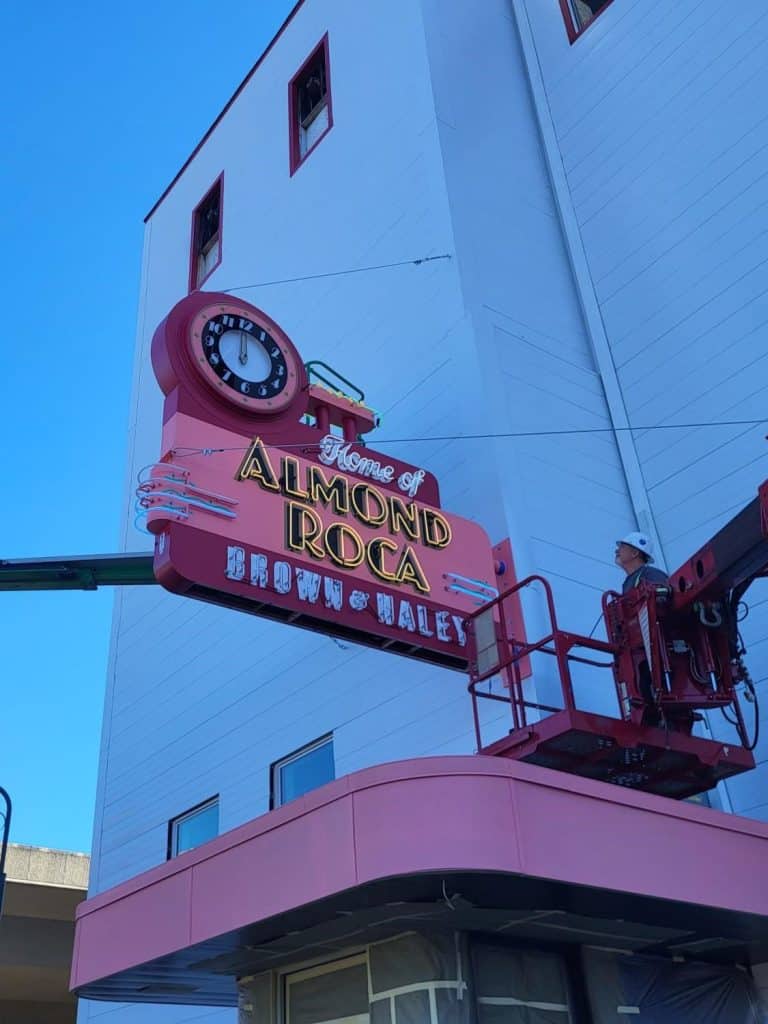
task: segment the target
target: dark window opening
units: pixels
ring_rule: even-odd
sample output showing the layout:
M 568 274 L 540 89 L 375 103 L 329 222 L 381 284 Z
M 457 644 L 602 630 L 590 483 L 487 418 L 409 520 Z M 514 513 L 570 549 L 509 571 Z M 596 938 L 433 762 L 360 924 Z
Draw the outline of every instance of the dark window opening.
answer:
M 333 123 L 330 81 L 328 39 L 327 35 L 316 48 L 289 84 L 290 148 L 291 175 L 330 129 Z
M 218 186 L 214 193 L 205 202 L 198 215 L 199 231 L 199 237 L 198 244 L 201 251 L 210 247 L 217 237 L 219 232 L 220 193 Z
M 569 37 L 572 42 L 583 30 L 587 28 L 598 15 L 610 4 L 613 0 L 561 0 L 561 5 L 566 22 Z
M 192 248 L 190 272 L 190 291 L 199 288 L 221 262 L 221 240 L 222 178 L 220 177 L 195 210 L 193 215 L 192 236 Z
M 327 103 L 327 81 L 324 54 L 321 50 L 315 57 L 312 64 L 303 78 L 299 80 L 297 87 L 299 121 L 303 127 L 307 127 L 317 114 L 322 106 Z

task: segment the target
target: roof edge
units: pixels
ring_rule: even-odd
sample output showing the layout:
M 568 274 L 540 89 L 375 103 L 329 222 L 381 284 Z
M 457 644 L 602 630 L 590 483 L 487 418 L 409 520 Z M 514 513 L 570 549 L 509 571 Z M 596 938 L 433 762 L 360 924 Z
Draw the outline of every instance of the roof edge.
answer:
M 297 0 L 287 17 L 255 63 L 247 73 L 224 106 L 171 181 L 143 219 L 146 224 L 167 196 L 228 111 L 277 42 L 306 0 Z

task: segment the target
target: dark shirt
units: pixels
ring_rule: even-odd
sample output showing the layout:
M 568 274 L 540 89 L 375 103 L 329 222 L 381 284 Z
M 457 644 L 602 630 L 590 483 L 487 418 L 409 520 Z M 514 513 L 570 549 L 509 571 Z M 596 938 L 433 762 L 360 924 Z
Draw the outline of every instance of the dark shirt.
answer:
M 669 578 L 663 571 L 646 564 L 633 572 L 627 575 L 623 583 L 622 593 L 625 594 L 643 582 L 654 584 L 669 584 Z

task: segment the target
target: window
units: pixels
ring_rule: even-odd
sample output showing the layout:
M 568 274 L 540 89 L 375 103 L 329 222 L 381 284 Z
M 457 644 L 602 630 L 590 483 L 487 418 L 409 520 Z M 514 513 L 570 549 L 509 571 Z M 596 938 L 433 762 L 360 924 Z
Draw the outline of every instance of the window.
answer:
M 368 976 L 367 957 L 363 954 L 300 971 L 284 975 L 285 1024 L 369 1024 Z
M 195 209 L 192 220 L 189 291 L 200 288 L 221 262 L 222 256 L 222 199 L 223 173 Z
M 569 38 L 572 43 L 613 0 L 560 0 L 562 10 L 566 23 Z
M 328 39 L 326 35 L 289 83 L 290 151 L 290 172 L 292 175 L 333 126 Z
M 199 846 L 217 836 L 219 831 L 219 801 L 217 796 L 192 808 L 169 822 L 168 847 L 168 859 Z
M 335 772 L 332 736 L 326 736 L 282 759 L 273 764 L 271 770 L 271 808 L 278 807 L 334 779 Z
M 723 810 L 716 790 L 709 792 L 704 792 L 685 798 L 683 802 L 688 802 L 705 807 L 713 807 L 716 809 Z

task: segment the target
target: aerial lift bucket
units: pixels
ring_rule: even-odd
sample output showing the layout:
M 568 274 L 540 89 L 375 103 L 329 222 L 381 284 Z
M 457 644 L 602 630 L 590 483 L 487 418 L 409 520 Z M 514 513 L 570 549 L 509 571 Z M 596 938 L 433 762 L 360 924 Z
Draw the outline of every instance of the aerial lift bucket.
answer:
M 471 615 L 467 621 L 470 681 L 478 754 L 502 756 L 648 792 L 682 799 L 710 789 L 722 780 L 755 767 L 753 755 L 742 742 L 727 743 L 693 734 L 694 724 L 703 717 L 694 708 L 731 706 L 743 725 L 732 680 L 718 690 L 708 682 L 678 692 L 659 692 L 650 725 L 647 704 L 638 679 L 628 676 L 629 655 L 641 651 L 632 664 L 642 664 L 644 621 L 636 606 L 644 601 L 656 607 L 654 588 L 642 588 L 628 609 L 619 594 L 605 594 L 603 605 L 611 642 L 567 632 L 559 628 L 551 586 L 545 578 L 535 575 L 522 580 Z M 575 663 L 612 672 L 619 718 L 580 710 L 576 705 L 571 669 Z M 548 633 L 534 642 L 511 635 L 503 605 L 534 586 L 543 590 L 549 623 Z M 555 659 L 561 697 L 560 707 L 526 697 L 521 666 L 528 666 L 541 654 Z M 509 706 L 511 726 L 507 735 L 486 745 L 482 740 L 479 701 L 496 701 Z M 495 677 L 502 678 L 505 692 L 480 686 Z M 616 634 L 618 624 L 633 626 L 635 636 Z M 668 638 L 658 635 L 654 641 L 666 646 Z M 651 617 L 654 629 L 664 616 Z M 616 611 L 624 608 L 626 622 Z M 656 675 L 664 674 L 661 664 Z

